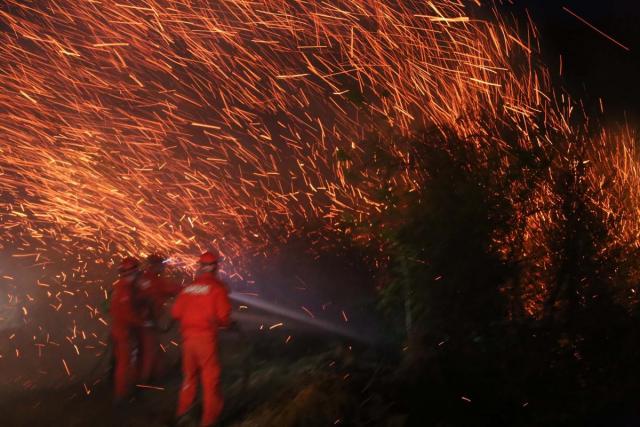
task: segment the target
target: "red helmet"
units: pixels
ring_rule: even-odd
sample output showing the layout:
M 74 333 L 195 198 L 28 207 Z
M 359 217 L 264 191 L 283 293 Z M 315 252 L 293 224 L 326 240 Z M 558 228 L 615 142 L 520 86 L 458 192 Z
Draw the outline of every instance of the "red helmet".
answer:
M 149 265 L 155 265 L 162 264 L 164 263 L 166 259 L 164 256 L 157 254 L 150 254 L 147 258 L 146 260 Z
M 199 261 L 200 264 L 214 264 L 218 262 L 220 257 L 217 253 L 215 253 L 207 251 L 200 256 Z
M 136 258 L 128 257 L 122 260 L 120 267 L 119 265 L 119 272 L 120 274 L 124 274 L 130 272 L 139 268 L 139 262 Z

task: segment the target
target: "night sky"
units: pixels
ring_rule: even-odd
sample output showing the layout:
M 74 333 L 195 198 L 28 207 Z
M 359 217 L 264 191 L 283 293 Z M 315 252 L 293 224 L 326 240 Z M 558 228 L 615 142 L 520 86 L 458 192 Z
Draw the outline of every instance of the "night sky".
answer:
M 632 126 L 637 126 L 640 120 L 640 0 L 513 0 L 513 6 L 511 1 L 505 0 L 505 9 L 512 9 L 514 14 L 522 16 L 521 9 L 527 8 L 540 31 L 542 38 L 542 47 L 546 62 L 557 73 L 559 62 L 559 54 L 563 55 L 563 79 L 558 82 L 574 96 L 584 100 L 588 109 L 592 111 L 597 110 L 598 96 L 603 98 L 608 120 L 621 122 L 627 119 Z M 630 49 L 625 50 L 596 32 L 562 9 L 565 6 Z

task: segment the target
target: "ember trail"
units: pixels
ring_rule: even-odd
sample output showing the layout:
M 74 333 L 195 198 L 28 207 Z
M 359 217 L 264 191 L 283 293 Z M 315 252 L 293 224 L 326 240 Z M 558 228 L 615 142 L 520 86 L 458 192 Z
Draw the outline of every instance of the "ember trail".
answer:
M 606 95 L 592 105 L 564 89 L 562 67 L 545 65 L 545 34 L 535 27 L 535 17 L 506 5 L 474 0 L 395 1 L 391 0 L 285 1 L 7 1 L 0 6 L 0 281 L 0 414 L 3 425 L 148 425 L 219 423 L 225 425 L 626 425 L 637 422 L 637 330 L 640 181 L 637 124 L 608 113 Z M 635 41 L 570 4 L 557 8 L 626 56 L 637 50 Z M 195 375 L 203 375 L 202 396 L 193 407 L 184 390 L 196 386 Z M 220 378 L 211 373 L 206 353 L 219 360 Z

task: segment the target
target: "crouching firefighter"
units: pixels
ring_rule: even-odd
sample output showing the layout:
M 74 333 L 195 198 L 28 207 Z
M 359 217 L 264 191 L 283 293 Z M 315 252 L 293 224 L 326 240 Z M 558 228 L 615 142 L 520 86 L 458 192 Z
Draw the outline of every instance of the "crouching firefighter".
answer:
M 112 320 L 111 336 L 114 347 L 115 364 L 114 387 L 114 397 L 116 403 L 121 403 L 128 395 L 134 379 L 134 370 L 132 364 L 132 355 L 136 328 L 142 327 L 143 321 L 135 311 L 133 297 L 135 283 L 140 274 L 138 261 L 133 258 L 125 258 L 119 268 L 119 278 L 115 283 L 111 299 L 110 312 Z
M 220 368 L 217 355 L 217 328 L 229 326 L 231 309 L 226 286 L 216 276 L 219 258 L 217 254 L 206 252 L 199 258 L 199 267 L 194 282 L 182 290 L 172 308 L 172 316 L 179 321 L 182 338 L 182 368 L 183 380 L 178 402 L 177 417 L 180 418 L 188 412 L 194 401 L 198 382 L 201 384 L 203 405 L 201 426 L 212 426 L 222 412 L 223 400 L 219 388 Z

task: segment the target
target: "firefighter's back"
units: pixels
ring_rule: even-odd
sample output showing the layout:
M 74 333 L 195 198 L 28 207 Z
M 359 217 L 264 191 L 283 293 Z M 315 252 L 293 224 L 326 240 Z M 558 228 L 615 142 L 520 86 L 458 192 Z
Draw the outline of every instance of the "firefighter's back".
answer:
M 173 314 L 180 322 L 180 329 L 184 339 L 194 335 L 215 335 L 218 327 L 227 325 L 230 307 L 225 286 L 212 275 L 206 274 L 198 277 L 192 284 L 185 287 L 180 294 L 173 308 Z

